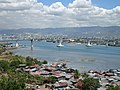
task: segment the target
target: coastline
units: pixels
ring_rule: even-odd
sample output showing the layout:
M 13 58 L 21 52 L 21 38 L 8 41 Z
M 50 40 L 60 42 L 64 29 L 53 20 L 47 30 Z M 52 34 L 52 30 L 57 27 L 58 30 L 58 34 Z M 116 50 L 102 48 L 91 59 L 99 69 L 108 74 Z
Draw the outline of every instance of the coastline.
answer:
M 30 43 L 24 44 L 28 47 L 24 48 L 20 48 L 13 50 L 16 54 L 26 56 L 30 56 L 36 58 L 41 58 L 50 62 L 54 62 L 56 61 L 65 59 L 68 63 L 67 65 L 71 67 L 71 68 L 80 69 L 80 73 L 81 72 L 87 71 L 91 69 L 92 70 L 101 70 L 114 68 L 115 69 L 120 68 L 119 65 L 119 53 L 118 49 L 120 48 L 112 47 L 96 46 L 88 48 L 83 45 L 76 45 L 76 43 L 73 47 L 73 44 L 65 44 L 64 48 L 57 48 L 55 44 L 47 42 L 34 42 L 34 47 L 32 51 L 29 45 L 28 44 Z
M 110 85 L 119 85 L 120 69 L 112 69 L 99 71 L 93 70 L 89 70 L 88 72 L 80 73 L 79 74 L 78 70 L 72 68 L 66 67 L 66 63 L 67 64 L 64 60 L 62 60 L 58 62 L 54 62 L 51 64 L 50 65 L 48 61 L 38 60 L 34 58 L 28 57 L 23 57 L 16 55 L 12 55 L 12 53 L 8 55 L 8 56 L 17 57 L 21 58 L 22 61 L 22 58 L 30 61 L 33 60 L 37 60 L 37 63 L 42 62 L 44 62 L 44 64 L 36 65 L 38 64 L 32 64 L 31 62 L 31 65 L 27 65 L 23 63 L 24 64 L 19 64 L 19 68 L 14 69 L 17 70 L 19 72 L 28 74 L 35 77 L 37 76 L 45 78 L 49 76 L 49 77 L 51 76 L 57 78 L 57 82 L 56 80 L 54 83 L 53 80 L 50 82 L 53 82 L 52 84 L 48 83 L 42 83 L 42 86 L 37 84 L 34 85 L 33 83 L 28 83 L 30 84 L 25 83 L 28 85 L 27 88 L 35 88 L 37 90 L 42 90 L 44 87 L 44 90 L 46 90 L 50 88 L 59 89 L 57 88 L 62 88 L 68 90 L 72 87 L 73 88 L 76 90 L 77 90 L 78 86 L 77 82 L 78 83 L 82 83 L 84 82 L 80 80 L 84 80 L 83 74 L 88 75 L 88 78 L 92 78 L 96 80 L 96 79 L 100 81 L 99 82 L 101 86 L 102 87 L 96 87 L 98 88 L 102 88 L 102 90 L 106 90 L 106 88 Z M 72 85 L 70 84 L 69 86 L 69 83 L 76 83 Z M 12 60 L 12 59 L 13 58 L 9 59 Z M 81 86 L 78 87 L 81 88 Z M 62 76 L 62 81 L 61 79 Z M 58 84 L 59 82 L 59 86 Z

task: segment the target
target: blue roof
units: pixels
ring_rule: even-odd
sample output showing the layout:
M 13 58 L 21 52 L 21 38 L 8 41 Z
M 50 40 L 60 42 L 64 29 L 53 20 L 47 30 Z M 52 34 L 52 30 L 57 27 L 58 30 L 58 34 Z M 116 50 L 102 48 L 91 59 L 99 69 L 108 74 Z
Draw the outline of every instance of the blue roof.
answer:
M 58 90 L 64 90 L 62 88 L 58 88 Z

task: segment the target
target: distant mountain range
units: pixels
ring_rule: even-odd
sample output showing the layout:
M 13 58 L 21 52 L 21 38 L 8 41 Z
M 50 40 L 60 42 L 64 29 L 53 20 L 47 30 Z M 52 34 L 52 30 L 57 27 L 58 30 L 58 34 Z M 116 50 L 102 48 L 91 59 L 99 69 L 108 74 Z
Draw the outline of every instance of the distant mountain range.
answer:
M 66 34 L 79 35 L 94 36 L 102 36 L 100 35 L 104 36 L 102 35 L 107 36 L 112 36 L 117 37 L 115 36 L 120 37 L 120 26 L 115 26 L 105 27 L 95 26 L 93 27 L 80 27 L 66 28 L 53 28 L 39 29 L 26 28 L 20 29 L 3 29 L 5 30 L 0 29 L 0 34 L 15 34 L 30 33 L 35 33 L 50 34 Z

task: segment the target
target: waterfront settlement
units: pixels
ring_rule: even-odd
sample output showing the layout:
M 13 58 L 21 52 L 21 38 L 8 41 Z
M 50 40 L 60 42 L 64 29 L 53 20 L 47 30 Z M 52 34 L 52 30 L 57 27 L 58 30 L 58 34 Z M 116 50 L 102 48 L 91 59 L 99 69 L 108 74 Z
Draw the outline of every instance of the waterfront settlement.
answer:
M 35 58 L 18 56 L 19 55 L 13 55 L 13 53 L 8 51 L 2 51 L 1 49 L 0 62 L 0 90 L 98 90 L 119 90 L 120 86 L 120 69 L 112 69 L 100 71 L 97 71 L 91 70 L 87 72 L 83 73 L 79 73 L 78 70 L 72 68 L 66 67 L 67 62 L 60 60 L 62 61 L 54 62 L 50 64 L 45 60 L 39 60 Z M 112 87 L 116 87 L 119 89 L 108 89 Z

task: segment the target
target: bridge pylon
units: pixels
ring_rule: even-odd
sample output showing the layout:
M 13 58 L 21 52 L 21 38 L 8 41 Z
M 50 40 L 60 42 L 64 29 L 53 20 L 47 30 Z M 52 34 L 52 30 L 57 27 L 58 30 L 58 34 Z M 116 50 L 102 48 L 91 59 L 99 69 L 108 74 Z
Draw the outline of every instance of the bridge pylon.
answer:
M 34 39 L 31 39 L 31 48 L 35 47 L 33 45 L 33 43 Z

